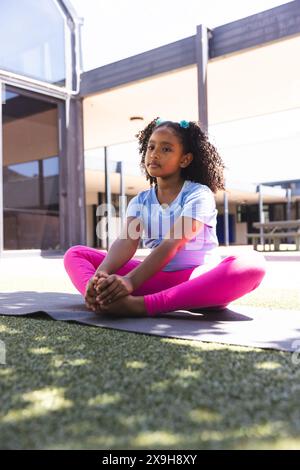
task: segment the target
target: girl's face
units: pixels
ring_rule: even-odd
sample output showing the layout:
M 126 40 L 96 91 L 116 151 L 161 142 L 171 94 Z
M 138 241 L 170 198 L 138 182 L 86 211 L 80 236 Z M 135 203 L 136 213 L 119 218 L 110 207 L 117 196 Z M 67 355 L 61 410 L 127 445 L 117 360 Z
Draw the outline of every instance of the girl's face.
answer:
M 187 167 L 193 158 L 191 153 L 185 154 L 183 152 L 183 146 L 179 139 L 172 131 L 172 130 L 166 127 L 160 127 L 159 129 L 155 130 L 150 137 L 145 158 L 145 163 L 146 169 L 150 176 L 155 177 L 164 177 L 174 175 L 177 173 L 180 174 L 181 168 Z

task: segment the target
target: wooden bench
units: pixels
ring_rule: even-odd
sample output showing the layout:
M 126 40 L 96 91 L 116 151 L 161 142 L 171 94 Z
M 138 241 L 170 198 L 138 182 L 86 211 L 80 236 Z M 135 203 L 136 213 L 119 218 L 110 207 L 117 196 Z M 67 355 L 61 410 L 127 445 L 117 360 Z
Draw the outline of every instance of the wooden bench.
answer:
M 251 239 L 255 250 L 256 250 L 261 238 L 261 229 L 264 242 L 264 252 L 265 250 L 265 245 L 268 244 L 270 249 L 272 243 L 274 246 L 274 250 L 279 252 L 280 248 L 280 244 L 286 238 L 294 240 L 296 245 L 296 250 L 299 251 L 300 249 L 300 219 L 296 220 L 284 221 L 276 221 L 264 223 L 258 223 L 260 222 L 253 223 L 253 227 L 259 229 L 260 232 L 252 233 L 247 233 L 248 241 Z
M 252 243 L 255 250 L 257 250 L 258 243 L 259 245 L 261 236 L 260 233 L 254 232 L 256 233 L 247 233 L 247 235 L 248 243 Z M 264 251 L 266 251 L 265 249 L 265 245 L 269 245 L 273 242 L 272 241 L 271 237 L 270 237 L 265 234 L 264 235 Z

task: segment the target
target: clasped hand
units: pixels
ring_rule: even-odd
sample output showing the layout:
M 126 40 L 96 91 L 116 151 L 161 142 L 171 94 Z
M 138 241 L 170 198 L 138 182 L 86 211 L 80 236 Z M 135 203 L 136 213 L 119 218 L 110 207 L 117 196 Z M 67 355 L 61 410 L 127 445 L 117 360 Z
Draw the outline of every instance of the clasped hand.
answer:
M 100 306 L 109 303 L 113 302 L 119 299 L 124 296 L 129 295 L 134 289 L 131 281 L 128 277 L 115 274 L 111 274 L 106 277 L 101 277 L 97 284 L 96 290 L 97 294 L 96 299 L 99 302 Z

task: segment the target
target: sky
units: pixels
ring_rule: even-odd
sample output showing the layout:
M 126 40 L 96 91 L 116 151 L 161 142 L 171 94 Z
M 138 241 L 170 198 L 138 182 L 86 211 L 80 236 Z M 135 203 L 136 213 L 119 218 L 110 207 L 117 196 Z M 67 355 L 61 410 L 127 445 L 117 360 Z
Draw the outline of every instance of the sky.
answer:
M 179 0 L 70 0 L 78 15 L 84 19 L 82 31 L 83 70 L 85 71 L 135 55 L 195 34 L 197 25 L 203 24 L 210 29 L 290 2 L 279 0 Z M 271 115 L 247 119 L 237 122 L 213 126 L 209 129 L 215 137 L 215 142 L 229 168 L 232 178 L 240 179 L 242 175 L 251 182 L 300 178 L 298 159 L 300 143 L 300 132 L 299 128 L 300 110 L 296 109 Z M 252 162 L 245 173 L 245 161 Z M 256 138 L 248 142 L 250 134 Z M 285 165 L 281 165 L 283 154 L 285 159 Z M 256 168 L 260 168 L 259 175 Z
M 85 20 L 82 29 L 83 70 L 85 71 L 135 55 L 195 34 L 197 25 L 203 24 L 209 28 L 213 28 L 289 2 L 280 0 L 150 0 L 70 0 L 77 14 Z

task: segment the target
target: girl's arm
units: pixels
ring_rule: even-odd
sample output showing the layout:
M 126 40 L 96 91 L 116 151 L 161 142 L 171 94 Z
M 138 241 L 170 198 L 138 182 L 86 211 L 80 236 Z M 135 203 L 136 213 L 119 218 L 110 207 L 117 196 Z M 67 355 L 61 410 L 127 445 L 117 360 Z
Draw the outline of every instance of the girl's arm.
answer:
M 102 271 L 103 271 L 109 274 L 113 274 L 121 267 L 132 258 L 136 251 L 141 237 L 142 229 L 141 224 L 137 218 L 133 217 L 128 217 L 123 228 L 120 236 L 114 241 L 109 250 L 103 261 L 97 269 L 96 273 Z
M 166 265 L 184 245 L 188 241 L 195 237 L 204 227 L 204 223 L 189 217 L 179 217 L 171 229 L 166 235 L 164 239 L 159 246 L 152 250 L 152 251 L 144 260 L 140 265 L 128 273 L 126 277 L 130 279 L 134 290 L 136 289 Z

